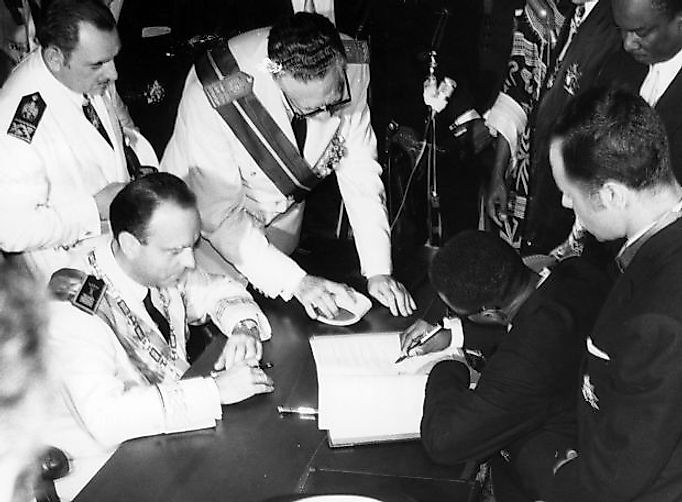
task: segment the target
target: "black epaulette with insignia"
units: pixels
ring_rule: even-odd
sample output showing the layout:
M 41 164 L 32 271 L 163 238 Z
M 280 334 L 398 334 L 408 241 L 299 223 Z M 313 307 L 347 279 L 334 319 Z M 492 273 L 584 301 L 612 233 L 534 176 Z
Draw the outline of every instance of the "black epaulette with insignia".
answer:
M 368 43 L 364 40 L 350 39 L 343 39 L 342 41 L 346 54 L 347 62 L 350 64 L 369 64 L 370 60 L 370 55 Z
M 40 94 L 37 92 L 29 95 L 23 96 L 18 106 L 12 121 L 8 129 L 7 134 L 13 136 L 30 144 L 37 129 L 39 123 L 47 106 Z

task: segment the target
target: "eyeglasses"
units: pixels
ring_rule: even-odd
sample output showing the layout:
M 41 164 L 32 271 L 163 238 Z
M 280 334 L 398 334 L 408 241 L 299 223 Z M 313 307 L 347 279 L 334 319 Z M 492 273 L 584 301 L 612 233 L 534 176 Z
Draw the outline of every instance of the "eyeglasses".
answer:
M 289 107 L 293 112 L 295 119 L 305 119 L 313 117 L 321 113 L 327 112 L 332 115 L 345 106 L 350 103 L 352 99 L 350 91 L 350 87 L 346 71 L 344 69 L 344 89 L 343 96 L 335 102 L 321 106 L 307 112 L 301 113 L 299 107 L 294 105 L 284 91 L 282 92 Z

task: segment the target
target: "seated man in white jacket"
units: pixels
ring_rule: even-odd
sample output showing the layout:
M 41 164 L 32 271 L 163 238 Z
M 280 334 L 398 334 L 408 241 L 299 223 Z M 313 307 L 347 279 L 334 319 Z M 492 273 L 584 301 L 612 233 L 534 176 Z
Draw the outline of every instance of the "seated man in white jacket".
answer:
M 63 500 L 72 498 L 123 441 L 136 437 L 213 427 L 222 416 L 221 405 L 234 403 L 274 389 L 272 381 L 258 366 L 262 351 L 261 341 L 270 337 L 270 327 L 264 315 L 241 285 L 223 277 L 211 276 L 195 268 L 194 248 L 199 238 L 200 222 L 195 196 L 181 180 L 171 174 L 155 173 L 130 183 L 113 200 L 110 210 L 113 238 L 103 241 L 88 254 L 81 270 L 63 269 L 54 274 L 50 283 L 52 291 L 60 301 L 53 301 L 48 354 L 64 398 L 59 402 L 45 439 L 72 458 L 72 473 L 58 482 L 57 489 Z M 209 316 L 229 339 L 211 377 L 179 380 L 189 366 L 186 359 L 187 323 L 203 322 Z

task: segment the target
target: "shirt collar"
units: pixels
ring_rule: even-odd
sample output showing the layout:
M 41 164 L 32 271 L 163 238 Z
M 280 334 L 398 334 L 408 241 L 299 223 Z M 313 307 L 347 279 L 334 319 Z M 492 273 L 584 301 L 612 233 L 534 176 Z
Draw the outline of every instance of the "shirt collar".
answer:
M 668 60 L 657 63 L 650 66 L 650 71 L 655 70 L 659 71 L 660 75 L 668 76 L 673 77 L 677 74 L 682 67 L 682 49 L 677 54 Z
M 129 276 L 121 267 L 115 258 L 112 250 L 113 240 L 106 240 L 95 249 L 95 256 L 98 264 L 102 271 L 110 280 L 124 300 L 137 304 L 141 304 L 147 294 L 148 288 L 140 284 Z
M 654 235 L 662 229 L 682 217 L 682 199 L 657 219 L 639 231 L 634 235 L 628 239 L 619 252 L 615 259 L 619 269 L 622 273 L 627 268 L 640 248 Z

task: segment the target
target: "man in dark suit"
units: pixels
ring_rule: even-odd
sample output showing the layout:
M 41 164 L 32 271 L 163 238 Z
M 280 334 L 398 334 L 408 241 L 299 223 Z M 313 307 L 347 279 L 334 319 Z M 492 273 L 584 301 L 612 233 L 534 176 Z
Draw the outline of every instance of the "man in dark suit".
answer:
M 630 73 L 631 82 L 639 93 L 659 114 L 665 126 L 671 152 L 672 169 L 678 181 L 682 180 L 682 71 L 682 0 L 613 0 L 613 7 L 614 20 L 622 35 L 624 50 L 641 65 Z
M 556 68 L 554 78 L 548 79 L 548 87 L 534 113 L 535 124 L 532 133 L 532 170 L 529 174 L 530 193 L 522 245 L 522 254 L 547 253 L 567 238 L 573 222 L 573 214 L 561 207 L 560 195 L 552 178 L 549 162 L 549 133 L 554 122 L 572 98 L 592 86 L 601 82 L 608 82 L 612 75 L 606 72 L 608 62 L 622 52 L 620 37 L 614 24 L 611 9 L 612 0 L 599 0 L 582 21 L 575 35 L 567 46 L 559 64 Z M 575 1 L 574 3 L 590 6 L 593 2 Z
M 622 49 L 604 64 L 595 83 L 616 85 L 637 93 L 659 113 L 668 135 L 672 169 L 678 181 L 682 181 L 682 71 L 682 2 L 678 0 L 612 0 L 611 5 L 614 23 L 622 36 Z M 569 211 L 562 207 L 559 191 L 543 170 L 536 172 L 534 200 L 531 206 L 529 240 L 541 253 L 549 250 L 538 245 L 545 241 L 550 248 L 568 236 L 567 229 L 574 216 Z M 549 114 L 544 120 L 554 120 L 555 114 Z M 547 122 L 544 128 L 547 132 L 551 129 Z M 546 136 L 542 143 L 548 148 Z
M 600 269 L 584 258 L 565 260 L 548 275 L 540 275 L 525 266 L 517 252 L 508 244 L 490 232 L 465 231 L 454 237 L 434 255 L 430 270 L 431 284 L 458 317 L 487 327 L 498 326 L 505 333 L 496 351 L 489 359 L 474 390 L 470 390 L 470 371 L 463 363 L 451 360 L 438 363 L 428 377 L 421 429 L 422 442 L 429 456 L 438 463 L 453 465 L 468 461 L 485 459 L 505 448 L 511 474 L 530 496 L 544 500 L 550 489 L 557 444 L 573 445 L 575 433 L 574 413 L 578 388 L 578 372 L 586 338 L 607 294 L 610 282 Z M 441 348 L 448 344 L 458 346 L 471 335 L 466 324 L 462 332 L 450 322 L 451 331 L 444 330 L 417 352 Z M 408 347 L 420 331 L 408 330 L 402 335 L 403 347 Z
M 662 121 L 642 98 L 621 90 L 597 89 L 584 94 L 573 102 L 555 127 L 550 146 L 550 156 L 554 178 L 562 194 L 562 201 L 598 240 L 627 239 L 616 260 L 622 273 L 616 280 L 586 343 L 587 352 L 581 372 L 582 392 L 578 399 L 578 448 L 561 453 L 555 469 L 556 494 L 549 501 L 676 501 L 682 499 L 682 424 L 679 417 L 682 412 L 682 310 L 682 190 L 671 171 L 667 141 Z

